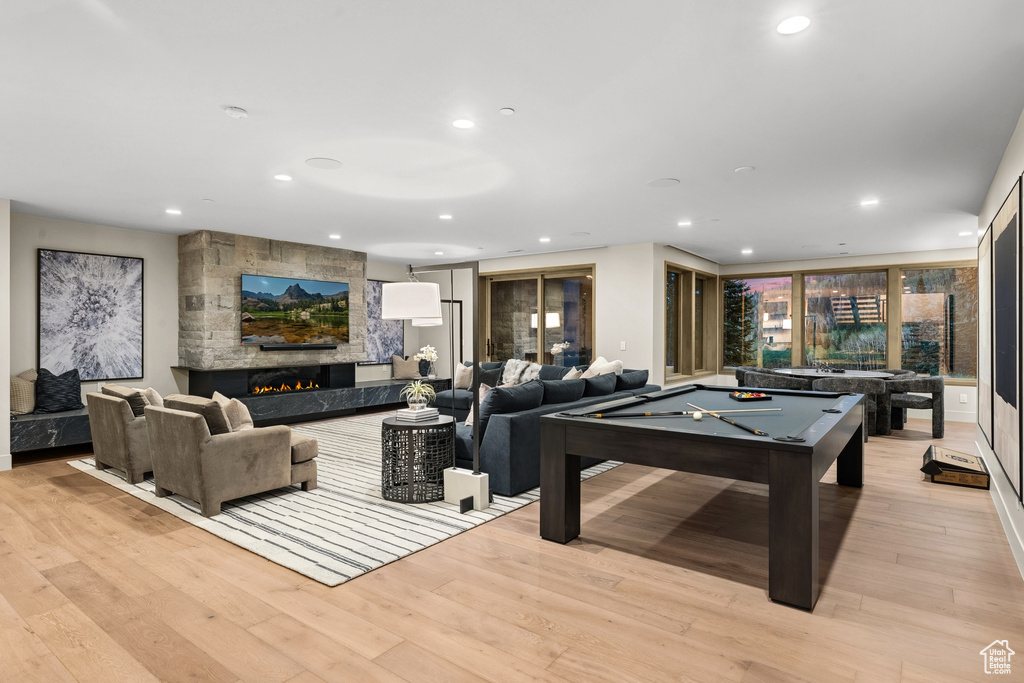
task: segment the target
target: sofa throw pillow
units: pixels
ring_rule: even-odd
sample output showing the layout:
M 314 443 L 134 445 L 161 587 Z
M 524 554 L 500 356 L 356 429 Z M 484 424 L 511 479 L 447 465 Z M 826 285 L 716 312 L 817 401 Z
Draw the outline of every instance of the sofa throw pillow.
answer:
M 457 364 L 456 369 L 453 389 L 470 389 L 472 382 L 472 378 L 473 370 L 471 365 Z
M 478 403 L 482 404 L 487 394 L 494 388 L 486 384 L 480 383 L 478 390 L 478 394 L 479 398 Z M 475 418 L 473 405 L 471 403 L 468 414 L 464 422 L 467 425 L 472 425 Z
M 149 405 L 160 407 L 163 407 L 163 400 L 160 394 L 154 389 L 152 387 L 141 390 L 149 402 Z
M 606 374 L 584 379 L 585 384 L 584 397 L 599 396 L 608 395 L 614 393 L 616 384 L 617 376 L 614 374 Z
M 484 370 L 479 373 L 479 384 L 486 384 L 489 386 L 494 387 L 499 384 L 501 373 L 501 367 Z
M 254 424 L 250 414 L 246 405 L 236 398 L 229 398 L 215 391 L 213 395 L 213 400 L 221 406 L 228 421 L 228 425 L 231 432 L 235 432 L 253 428 Z
M 572 367 L 562 378 L 562 380 L 571 380 L 578 379 L 582 378 L 583 371 L 576 367 Z
M 19 376 L 12 376 L 10 379 L 10 414 L 19 415 L 31 413 L 35 408 L 35 391 L 34 382 L 25 379 Z
M 479 420 L 481 433 L 485 432 L 488 421 L 492 415 L 519 412 L 539 407 L 542 403 L 543 397 L 543 388 L 539 381 L 535 381 L 524 384 L 509 386 L 500 386 L 492 389 L 481 403 Z
M 230 423 L 223 407 L 216 400 L 198 396 L 175 394 L 164 397 L 164 407 L 171 409 L 195 413 L 201 415 L 206 422 L 211 435 L 231 433 Z
M 55 375 L 45 368 L 40 368 L 35 385 L 36 395 L 36 405 L 34 413 L 40 414 L 60 412 L 84 408 L 81 398 L 81 383 L 79 373 L 77 369 L 70 370 L 60 375 Z
M 619 375 L 617 375 L 615 391 L 630 390 L 640 389 L 647 385 L 649 374 L 648 370 L 634 370 L 627 372 L 623 372 Z
M 541 380 L 560 380 L 573 368 L 569 367 L 550 365 L 541 365 L 538 377 Z
M 580 379 L 573 380 L 539 380 L 544 389 L 543 400 L 543 404 L 552 404 L 572 402 L 579 400 L 584 395 L 586 380 Z
M 393 371 L 393 379 L 420 379 L 422 378 L 419 372 L 419 361 L 414 359 L 407 360 L 397 355 L 393 355 L 392 359 Z
M 599 375 L 598 374 L 597 369 L 609 362 L 602 356 L 598 356 L 591 364 L 590 366 L 583 370 L 581 377 L 585 379 Z
M 142 390 L 122 386 L 113 384 L 106 384 L 101 387 L 101 393 L 118 398 L 124 399 L 129 405 L 135 417 L 145 416 L 145 407 L 150 404 L 149 400 Z

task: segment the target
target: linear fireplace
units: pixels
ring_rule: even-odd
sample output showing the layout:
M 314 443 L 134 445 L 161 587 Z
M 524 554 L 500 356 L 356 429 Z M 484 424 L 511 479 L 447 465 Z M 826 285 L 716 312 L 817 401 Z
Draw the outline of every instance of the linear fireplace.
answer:
M 215 391 L 229 397 L 244 397 L 271 394 L 315 392 L 319 390 L 355 387 L 355 364 L 350 363 L 341 364 L 285 366 L 270 368 L 258 368 L 219 370 L 203 370 L 189 369 L 189 394 L 211 397 Z

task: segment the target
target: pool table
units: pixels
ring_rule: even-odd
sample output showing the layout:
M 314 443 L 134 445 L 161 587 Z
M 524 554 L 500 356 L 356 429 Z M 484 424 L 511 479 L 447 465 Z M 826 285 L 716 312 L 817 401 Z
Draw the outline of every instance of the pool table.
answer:
M 565 544 L 580 535 L 580 456 L 587 456 L 767 484 L 769 488 L 769 596 L 772 600 L 811 610 L 819 594 L 818 559 L 818 483 L 833 462 L 837 462 L 837 484 L 861 488 L 863 479 L 863 395 L 759 388 L 770 400 L 738 401 L 729 396 L 737 387 L 694 385 L 677 387 L 632 398 L 541 416 L 540 535 L 545 539 Z M 767 434 L 760 436 L 706 414 L 697 422 L 689 415 L 629 417 L 625 414 L 693 411 L 691 404 L 710 411 L 758 408 L 778 408 L 771 412 L 721 413 L 744 427 Z

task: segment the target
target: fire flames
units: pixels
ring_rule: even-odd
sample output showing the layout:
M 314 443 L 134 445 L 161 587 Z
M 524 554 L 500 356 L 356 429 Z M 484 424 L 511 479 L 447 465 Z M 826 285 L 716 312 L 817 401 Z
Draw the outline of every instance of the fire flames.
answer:
M 319 388 L 319 385 L 310 380 L 304 385 L 301 381 L 297 381 L 294 386 L 282 383 L 280 386 L 276 387 L 269 386 L 257 387 L 253 389 L 252 394 L 257 395 L 271 393 L 278 393 L 294 391 L 305 391 Z

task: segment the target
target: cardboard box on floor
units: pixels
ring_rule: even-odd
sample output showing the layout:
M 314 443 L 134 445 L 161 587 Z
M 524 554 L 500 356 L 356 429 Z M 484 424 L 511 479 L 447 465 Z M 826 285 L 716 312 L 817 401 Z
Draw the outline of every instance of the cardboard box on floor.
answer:
M 946 449 L 933 445 L 928 448 L 923 457 L 923 464 L 921 471 L 930 476 L 932 482 L 984 489 L 990 489 L 990 479 L 987 467 L 982 459 L 975 456 Z

